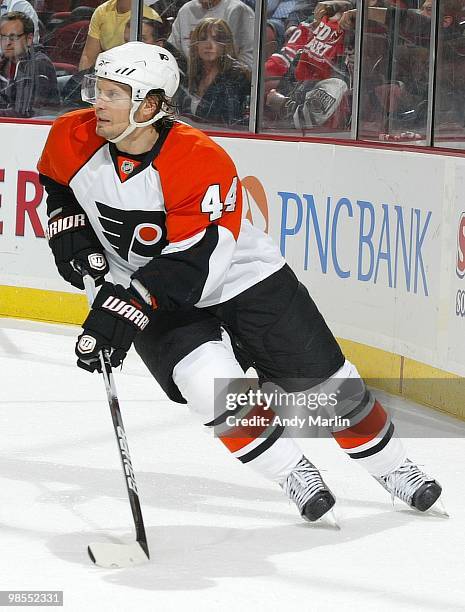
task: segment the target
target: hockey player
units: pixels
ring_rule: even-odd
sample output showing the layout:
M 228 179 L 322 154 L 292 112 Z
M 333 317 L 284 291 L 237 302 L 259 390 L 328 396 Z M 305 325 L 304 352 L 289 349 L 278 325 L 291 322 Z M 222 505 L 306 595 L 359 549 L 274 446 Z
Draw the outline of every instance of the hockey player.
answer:
M 252 428 L 227 425 L 228 409 L 214 411 L 214 404 L 223 388 L 216 388 L 212 381 L 246 381 L 234 351 L 255 368 L 262 383 L 275 382 L 288 392 L 324 386 L 338 390 L 338 416 L 347 418 L 350 426 L 331 430 L 336 441 L 349 456 L 361 464 L 394 496 L 422 512 L 431 507 L 441 493 L 440 485 L 409 460 L 387 413 L 366 388 L 355 367 L 346 359 L 305 287 L 300 283 L 270 238 L 241 217 L 242 194 L 235 166 L 224 150 L 201 132 L 175 120 L 168 106 L 179 85 L 177 62 L 166 49 L 138 42 L 131 42 L 99 54 L 94 75 L 87 75 L 81 95 L 95 108 L 75 111 L 58 118 L 52 127 L 38 166 L 41 180 L 47 192 L 48 237 L 59 273 L 74 286 L 84 288 L 80 268 L 86 269 L 101 287 L 75 346 L 79 366 L 91 372 L 99 368 L 98 352 L 103 348 L 109 349 L 112 366 L 120 365 L 132 345 L 171 400 L 187 404 L 208 426 L 214 425 L 221 440 L 236 458 L 281 486 L 306 520 L 315 521 L 332 507 L 335 500 L 316 467 L 306 458 L 293 438 L 283 436 L 284 427 L 270 424 Z M 264 406 L 258 403 L 233 412 L 238 416 L 270 417 Z M 102 282 L 109 271 L 113 282 Z

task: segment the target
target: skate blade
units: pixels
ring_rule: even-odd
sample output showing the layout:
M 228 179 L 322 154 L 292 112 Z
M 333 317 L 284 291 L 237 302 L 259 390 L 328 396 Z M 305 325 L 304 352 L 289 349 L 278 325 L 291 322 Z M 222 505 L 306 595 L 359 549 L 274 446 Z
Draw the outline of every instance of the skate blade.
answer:
M 149 558 L 139 543 L 135 542 L 130 544 L 100 543 L 93 543 L 88 546 L 88 554 L 93 563 L 101 567 L 114 569 L 131 567 L 148 562 Z
M 442 498 L 438 498 L 434 504 L 427 510 L 423 512 L 407 504 L 404 504 L 407 506 L 418 515 L 435 517 L 442 518 L 451 518 L 445 507 L 441 499 Z M 402 506 L 393 502 L 392 503 L 392 507 L 394 511 L 402 511 L 405 509 L 403 503 Z
M 438 498 L 436 502 L 427 510 L 426 514 L 429 514 L 433 516 L 437 516 L 443 518 L 450 518 L 450 516 L 445 507 L 441 498 Z
M 327 525 L 336 530 L 340 531 L 341 529 L 340 525 L 339 523 L 335 512 L 334 509 L 330 509 L 324 516 L 319 519 L 319 523 L 320 522 Z

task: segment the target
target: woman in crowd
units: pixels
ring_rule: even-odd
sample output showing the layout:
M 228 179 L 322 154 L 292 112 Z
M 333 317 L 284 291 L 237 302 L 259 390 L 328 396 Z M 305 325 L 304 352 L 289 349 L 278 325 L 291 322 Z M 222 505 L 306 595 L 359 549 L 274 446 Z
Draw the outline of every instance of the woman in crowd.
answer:
M 237 60 L 232 32 L 228 25 L 224 20 L 216 18 L 206 18 L 198 23 L 191 34 L 190 51 L 188 65 L 188 93 L 181 102 L 181 110 L 184 115 L 190 115 L 195 119 L 210 123 L 230 125 L 247 122 L 251 78 L 248 68 Z

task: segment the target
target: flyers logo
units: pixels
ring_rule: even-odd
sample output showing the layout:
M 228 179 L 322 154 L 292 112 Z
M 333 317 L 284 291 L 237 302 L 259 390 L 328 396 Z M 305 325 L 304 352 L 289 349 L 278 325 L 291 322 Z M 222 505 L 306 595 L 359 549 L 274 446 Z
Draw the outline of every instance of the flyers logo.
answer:
M 241 179 L 241 181 L 243 188 L 243 206 L 247 211 L 245 216 L 253 225 L 267 233 L 269 229 L 269 216 L 267 196 L 264 188 L 260 181 L 255 176 L 248 176 Z
M 140 263 L 140 257 L 151 258 L 158 255 L 167 243 L 166 239 L 165 212 L 140 210 L 132 211 L 124 211 L 112 208 L 100 202 L 96 202 L 99 215 L 99 220 L 104 236 L 120 256 L 130 263 Z

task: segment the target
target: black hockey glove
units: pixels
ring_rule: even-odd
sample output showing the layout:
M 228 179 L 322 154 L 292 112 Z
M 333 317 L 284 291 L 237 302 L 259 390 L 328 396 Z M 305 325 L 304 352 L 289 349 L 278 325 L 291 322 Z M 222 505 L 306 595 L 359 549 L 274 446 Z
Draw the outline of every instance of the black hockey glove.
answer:
M 138 332 L 142 331 L 148 324 L 151 311 L 150 307 L 134 293 L 120 285 L 104 282 L 93 303 L 91 311 L 82 326 L 84 331 L 79 337 L 74 350 L 78 358 L 77 365 L 91 372 L 96 370 L 101 371 L 99 353 L 103 348 L 108 351 L 110 362 L 113 367 L 119 366 L 125 357 Z
M 82 277 L 80 269 L 85 269 L 94 279 L 97 286 L 103 283 L 105 274 L 109 271 L 108 264 L 104 255 L 102 247 L 89 223 L 86 215 L 76 207 L 75 211 L 69 209 L 66 213 L 62 212 L 52 217 L 48 224 L 48 238 L 50 247 L 53 253 L 59 274 L 68 282 L 80 289 L 84 289 Z

